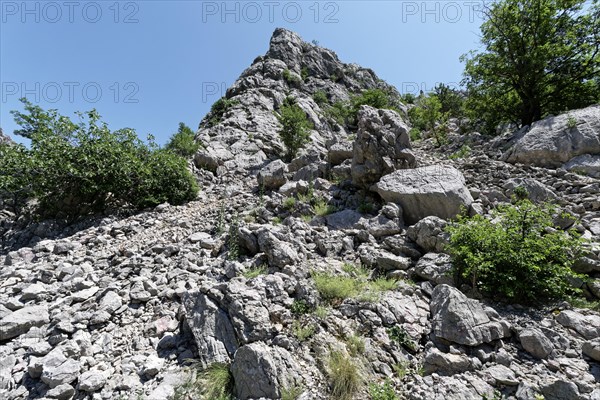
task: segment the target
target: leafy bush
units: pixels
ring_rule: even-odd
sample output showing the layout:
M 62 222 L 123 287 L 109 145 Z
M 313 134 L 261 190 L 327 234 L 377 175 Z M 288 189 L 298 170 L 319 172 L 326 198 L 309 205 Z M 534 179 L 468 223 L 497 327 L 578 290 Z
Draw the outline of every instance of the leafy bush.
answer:
M 336 211 L 336 207 L 332 205 L 327 204 L 326 200 L 321 198 L 315 201 L 312 207 L 314 214 L 318 216 L 322 216 L 322 217 L 333 213 Z
M 165 147 L 168 150 L 182 157 L 191 157 L 198 151 L 201 146 L 200 142 L 196 142 L 194 132 L 187 126 L 182 122 L 179 125 L 178 132 L 172 135 Z
M 464 97 L 459 90 L 450 87 L 442 83 L 436 85 L 433 92 L 440 102 L 441 107 L 440 111 L 443 113 L 448 113 L 449 116 L 458 118 L 462 117 L 464 113 L 463 110 Z
M 216 125 L 221 122 L 222 119 L 226 112 L 233 106 L 240 103 L 239 101 L 225 98 L 227 97 L 222 97 L 214 103 L 211 107 L 210 113 L 210 117 L 208 121 L 208 126 L 211 127 Z
M 248 279 L 252 279 L 258 277 L 258 276 L 267 274 L 268 269 L 266 264 L 263 264 L 263 265 L 255 267 L 250 268 L 244 272 L 243 276 Z
M 315 325 L 307 324 L 303 324 L 299 321 L 295 320 L 292 325 L 292 330 L 294 335 L 300 342 L 304 342 L 314 335 L 316 331 Z
M 436 95 L 423 96 L 417 98 L 416 106 L 410 109 L 408 113 L 410 121 L 414 127 L 420 131 L 426 131 L 431 132 L 434 136 L 439 147 L 440 146 L 445 143 L 447 130 L 448 113 L 442 113 L 442 104 Z
M 283 79 L 289 84 L 293 86 L 300 86 L 302 82 L 302 80 L 299 76 L 294 73 L 292 73 L 289 69 L 285 69 L 282 73 Z
M 331 398 L 337 400 L 351 400 L 356 392 L 360 389 L 363 380 L 361 378 L 358 366 L 352 361 L 352 359 L 340 352 L 335 351 L 331 353 L 329 361 L 329 376 L 331 388 Z
M 385 382 L 379 384 L 373 383 L 369 385 L 369 394 L 372 400 L 399 400 L 399 397 L 397 396 L 391 380 L 387 379 L 386 378 Z
M 153 206 L 167 201 L 172 204 L 181 204 L 196 197 L 198 190 L 197 183 L 188 169 L 187 161 L 174 153 L 158 148 L 150 137 L 149 145 L 140 141 L 133 130 L 128 128 L 111 132 L 94 109 L 86 114 L 78 113 L 83 122 L 75 124 L 67 117 L 59 115 L 56 110 L 46 111 L 23 98 L 26 114 L 14 110 L 15 121 L 22 127 L 16 133 L 31 139 L 30 150 L 18 145 L 13 148 L 2 147 L 0 191 L 6 191 L 15 195 L 34 197 L 39 200 L 39 212 L 45 216 L 63 216 L 72 217 L 104 210 L 112 206 L 131 206 L 137 208 Z
M 303 387 L 298 385 L 294 385 L 289 387 L 281 389 L 281 400 L 296 400 L 301 396 L 304 391 Z
M 287 149 L 285 156 L 290 161 L 296 156 L 299 149 L 310 142 L 310 129 L 312 129 L 312 125 L 302 108 L 297 104 L 295 99 L 291 97 L 287 97 L 280 109 L 278 114 L 276 114 L 279 121 L 282 126 L 278 132 Z
M 320 90 L 318 91 L 316 91 L 313 96 L 313 100 L 320 106 L 324 106 L 324 105 L 328 104 L 329 100 L 328 101 L 327 95 L 324 91 Z
M 403 327 L 399 325 L 395 325 L 387 329 L 387 333 L 390 339 L 408 350 L 412 353 L 416 353 L 418 346 L 411 338 Z
M 310 305 L 304 300 L 300 299 L 301 300 L 294 300 L 294 301 L 291 306 L 291 312 L 295 315 L 303 315 L 308 313 L 312 310 L 311 309 Z
M 478 215 L 471 218 L 460 216 L 457 221 L 446 228 L 450 235 L 450 243 L 448 247 L 453 260 L 455 279 L 460 283 L 470 283 L 474 288 L 490 296 L 511 302 L 532 303 L 564 298 L 568 293 L 575 290 L 569 284 L 568 279 L 576 275 L 571 268 L 581 251 L 582 240 L 573 231 L 565 232 L 554 227 L 551 216 L 555 210 L 549 205 L 538 206 L 526 199 L 517 201 L 514 205 L 501 206 L 495 213 L 493 221 Z

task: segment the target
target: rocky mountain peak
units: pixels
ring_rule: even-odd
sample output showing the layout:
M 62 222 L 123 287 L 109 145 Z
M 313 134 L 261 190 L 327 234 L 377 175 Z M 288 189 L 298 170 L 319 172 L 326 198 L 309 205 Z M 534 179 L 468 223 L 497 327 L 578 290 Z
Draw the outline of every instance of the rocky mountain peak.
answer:
M 256 58 L 250 67 L 246 69 L 227 91 L 225 98 L 218 101 L 201 123 L 196 137 L 206 146 L 196 157 L 196 164 L 215 173 L 231 172 L 244 174 L 262 167 L 269 161 L 279 158 L 283 150 L 283 145 L 278 135 L 279 125 L 275 114 L 287 96 L 294 97 L 298 105 L 304 110 L 312 124 L 311 142 L 300 156 L 312 155 L 312 159 L 324 159 L 329 149 L 337 143 L 347 144 L 352 133 L 349 128 L 330 116 L 330 108 L 337 102 L 344 102 L 368 89 L 380 88 L 386 91 L 392 98 L 399 99 L 399 94 L 395 88 L 381 80 L 372 70 L 357 65 L 342 63 L 333 51 L 302 40 L 298 34 L 278 27 L 272 35 L 268 52 Z M 317 102 L 314 97 L 318 93 L 325 96 L 327 100 Z

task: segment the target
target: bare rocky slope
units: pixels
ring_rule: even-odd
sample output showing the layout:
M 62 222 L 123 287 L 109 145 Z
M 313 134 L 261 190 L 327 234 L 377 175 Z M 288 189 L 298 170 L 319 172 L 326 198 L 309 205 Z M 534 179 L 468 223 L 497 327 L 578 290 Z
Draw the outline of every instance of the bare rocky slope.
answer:
M 344 354 L 357 368 L 362 379 L 354 399 L 368 399 L 368 386 L 389 379 L 400 399 L 548 399 L 600 399 L 600 313 L 563 303 L 536 309 L 469 298 L 453 286 L 443 227 L 463 206 L 471 213 L 485 214 L 510 197 L 516 186 L 526 187 L 535 201 L 553 201 L 580 220 L 573 226 L 591 241 L 588 252 L 575 266 L 590 279 L 579 283 L 590 298 L 600 298 L 600 182 L 594 162 L 600 157 L 600 107 L 591 107 L 533 125 L 539 141 L 532 143 L 526 131 L 489 140 L 478 134 L 450 134 L 450 144 L 438 149 L 428 140 L 411 144 L 403 104 L 399 112 L 362 106 L 354 126 L 342 126 L 327 114 L 328 105 L 315 103 L 314 93 L 324 91 L 330 104 L 365 89 L 382 88 L 399 100 L 398 93 L 368 69 L 341 63 L 333 52 L 302 41 L 296 34 L 279 28 L 274 32 L 268 53 L 256 59 L 227 92 L 228 107 L 205 116 L 197 135 L 205 147 L 196 155 L 194 169 L 203 188 L 197 200 L 183 206 L 163 205 L 128 217 L 110 216 L 92 218 L 68 227 L 56 220 L 25 224 L 5 209 L 0 218 L 0 399 L 197 399 L 193 383 L 194 371 L 218 363 L 227 363 L 235 384 L 234 397 L 240 399 L 279 399 L 296 388 L 299 400 L 331 398 L 331 354 Z M 314 124 L 309 146 L 289 164 L 278 159 L 283 149 L 274 112 L 288 95 L 293 95 Z M 328 274 L 363 282 L 361 291 L 346 299 L 330 299 L 314 282 Z M 471 150 L 456 160 L 448 157 L 466 144 Z M 374 284 L 379 276 L 397 280 L 392 284 Z M 546 142 L 542 152 L 531 147 Z

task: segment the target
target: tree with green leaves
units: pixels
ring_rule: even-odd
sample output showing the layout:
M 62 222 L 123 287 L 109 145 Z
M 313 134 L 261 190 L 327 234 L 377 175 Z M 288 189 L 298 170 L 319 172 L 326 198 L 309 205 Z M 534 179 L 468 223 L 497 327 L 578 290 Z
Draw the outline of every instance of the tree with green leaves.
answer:
M 435 137 L 438 147 L 445 143 L 447 132 L 447 123 L 449 115 L 449 112 L 442 112 L 442 104 L 439 99 L 435 94 L 426 95 L 422 94 L 417 98 L 415 106 L 409 110 L 408 114 L 411 123 L 416 130 L 430 132 Z
M 499 0 L 484 10 L 485 20 L 481 27 L 481 42 L 484 49 L 461 56 L 461 60 L 466 63 L 463 83 L 467 88 L 469 97 L 467 105 L 471 116 L 483 121 L 488 132 L 493 134 L 498 124 L 510 122 L 520 126 L 528 125 L 550 114 L 555 114 L 571 109 L 584 107 L 600 100 L 600 88 L 598 78 L 600 71 L 600 4 L 597 0 Z
M 173 153 L 159 148 L 151 137 L 148 144 L 141 141 L 133 129 L 128 128 L 112 131 L 100 119 L 100 115 L 94 110 L 84 113 L 77 113 L 81 121 L 77 123 L 53 110 L 46 111 L 22 98 L 26 112 L 12 111 L 16 121 L 22 128 L 14 132 L 31 140 L 30 148 L 20 145 L 0 146 L 0 192 L 20 198 L 36 198 L 39 204 L 38 213 L 47 217 L 65 216 L 70 218 L 106 210 L 111 207 L 127 206 L 140 209 L 166 202 L 181 204 L 197 197 L 198 187 L 195 178 L 188 169 L 187 160 Z
M 187 158 L 193 156 L 198 151 L 202 144 L 195 140 L 194 132 L 186 125 L 180 121 L 177 133 L 172 135 L 165 147 L 168 150 L 182 157 Z
M 279 134 L 287 149 L 285 157 L 289 162 L 295 157 L 300 149 L 310 142 L 310 129 L 312 129 L 312 125 L 308 119 L 306 114 L 293 97 L 287 97 L 276 115 L 281 125 Z

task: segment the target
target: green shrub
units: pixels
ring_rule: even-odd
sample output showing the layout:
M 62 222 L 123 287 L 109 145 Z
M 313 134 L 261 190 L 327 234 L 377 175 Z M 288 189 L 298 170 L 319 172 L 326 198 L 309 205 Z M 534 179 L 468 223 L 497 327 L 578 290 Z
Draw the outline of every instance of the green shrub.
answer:
M 211 127 L 216 125 L 220 123 L 225 113 L 233 106 L 239 104 L 239 101 L 225 98 L 226 97 L 222 97 L 214 103 L 211 107 L 210 113 L 210 117 L 208 121 L 208 126 Z
M 302 82 L 302 79 L 288 69 L 284 69 L 282 73 L 283 79 L 289 84 L 293 86 L 300 86 Z
M 556 210 L 548 205 L 537 206 L 525 198 L 512 205 L 501 206 L 494 214 L 495 220 L 491 221 L 479 215 L 469 218 L 461 216 L 457 222 L 446 227 L 450 237 L 449 250 L 453 260 L 455 278 L 458 283 L 469 283 L 475 289 L 497 299 L 528 304 L 563 298 L 574 290 L 569 284 L 569 278 L 576 275 L 571 268 L 581 251 L 582 240 L 573 231 L 565 232 L 559 229 L 554 229 L 551 215 Z
M 321 107 L 329 103 L 327 95 L 324 91 L 320 90 L 318 91 L 316 91 L 313 96 L 313 100 Z
M 266 274 L 268 269 L 267 265 L 263 264 L 263 265 L 251 268 L 244 272 L 243 276 L 248 279 L 252 279 L 257 277 L 261 275 L 265 275 Z
M 22 128 L 17 133 L 32 140 L 29 150 L 20 145 L 13 148 L 2 147 L 0 191 L 5 190 L 16 195 L 25 195 L 39 199 L 39 213 L 48 217 L 62 216 L 73 217 L 103 211 L 114 206 L 127 206 L 140 209 L 157 205 L 161 203 L 181 204 L 197 197 L 198 187 L 195 178 L 188 169 L 187 161 L 174 153 L 157 147 L 151 137 L 148 145 L 140 141 L 133 129 L 123 129 L 111 132 L 95 110 L 78 114 L 82 122 L 76 125 L 67 117 L 59 115 L 56 110 L 45 111 L 23 99 L 26 113 L 14 111 L 15 120 Z
M 326 200 L 324 199 L 317 199 L 312 207 L 314 214 L 318 216 L 325 216 L 334 213 L 336 210 L 335 206 L 327 204 Z
M 387 379 L 386 378 L 385 382 L 377 384 L 378 383 L 373 383 L 369 385 L 369 394 L 372 400 L 399 400 L 399 397 L 397 396 L 391 380 Z
M 328 370 L 331 389 L 331 398 L 337 400 L 351 400 L 353 397 L 359 390 L 362 384 L 362 380 L 358 366 L 354 363 L 352 359 L 340 352 L 335 351 L 331 353 L 329 361 L 329 370 Z
M 293 209 L 296 205 L 297 201 L 294 197 L 288 197 L 284 199 L 283 203 L 283 207 L 288 210 L 289 210 Z
M 449 158 L 455 160 L 467 157 L 470 154 L 471 150 L 470 146 L 466 145 L 462 145 L 458 151 L 450 155 Z
M 180 156 L 185 158 L 193 156 L 199 149 L 201 147 L 200 143 L 195 141 L 195 136 L 193 131 L 187 126 L 182 122 L 181 122 L 177 133 L 173 134 L 166 145 L 166 149 Z
M 426 131 L 431 132 L 434 136 L 439 147 L 446 142 L 447 124 L 449 113 L 442 113 L 442 105 L 439 99 L 436 95 L 432 95 L 426 96 L 422 95 L 417 99 L 416 106 L 410 109 L 408 113 L 411 124 L 420 131 Z M 416 134 L 412 132 L 412 136 L 416 136 Z
M 448 113 L 449 116 L 458 118 L 462 117 L 464 113 L 463 109 L 464 105 L 464 97 L 462 93 L 458 90 L 450 87 L 442 83 L 436 85 L 433 92 L 440 102 L 441 106 L 440 112 L 444 113 Z
M 292 330 L 294 335 L 300 342 L 304 342 L 314 335 L 316 330 L 314 325 L 308 324 L 303 324 L 299 321 L 295 320 L 292 325 Z
M 361 286 L 358 280 L 348 277 L 332 275 L 324 273 L 314 274 L 314 280 L 317 290 L 323 299 L 330 302 L 334 302 L 341 301 L 347 298 L 353 297 L 357 295 Z
M 229 227 L 228 244 L 227 242 L 228 252 L 228 259 L 236 262 L 239 258 L 239 216 L 236 214 L 233 218 Z
M 307 67 L 303 67 L 301 70 L 301 77 L 302 81 L 306 81 L 307 80 L 309 76 L 309 72 Z
M 387 329 L 387 333 L 390 339 L 408 350 L 412 353 L 416 353 L 418 346 L 411 338 L 403 327 L 399 325 L 395 325 Z
M 310 142 L 310 130 L 312 126 L 305 112 L 297 104 L 295 99 L 291 97 L 287 97 L 280 109 L 278 114 L 276 114 L 279 121 L 282 126 L 278 132 L 287 149 L 285 156 L 290 161 L 295 157 L 300 149 Z
M 302 300 L 294 300 L 294 301 L 291 306 L 291 312 L 295 315 L 303 315 L 308 313 L 312 310 L 310 306 L 306 301 L 301 299 Z

